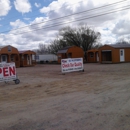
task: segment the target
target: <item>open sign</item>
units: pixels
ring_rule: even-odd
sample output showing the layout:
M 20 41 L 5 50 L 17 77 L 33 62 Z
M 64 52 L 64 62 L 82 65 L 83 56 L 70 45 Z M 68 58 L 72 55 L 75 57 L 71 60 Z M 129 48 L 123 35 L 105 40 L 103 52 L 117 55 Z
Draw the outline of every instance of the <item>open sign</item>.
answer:
M 16 80 L 16 70 L 15 63 L 0 63 L 0 81 L 7 81 Z

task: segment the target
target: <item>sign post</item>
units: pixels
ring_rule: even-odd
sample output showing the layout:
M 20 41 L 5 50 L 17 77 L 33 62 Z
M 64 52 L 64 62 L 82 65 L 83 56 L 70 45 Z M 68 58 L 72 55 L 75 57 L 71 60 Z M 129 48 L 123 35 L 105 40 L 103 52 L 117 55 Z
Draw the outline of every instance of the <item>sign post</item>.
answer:
M 67 59 L 61 59 L 61 69 L 62 73 L 64 73 L 76 71 L 84 71 L 83 64 L 83 58 L 69 58 Z

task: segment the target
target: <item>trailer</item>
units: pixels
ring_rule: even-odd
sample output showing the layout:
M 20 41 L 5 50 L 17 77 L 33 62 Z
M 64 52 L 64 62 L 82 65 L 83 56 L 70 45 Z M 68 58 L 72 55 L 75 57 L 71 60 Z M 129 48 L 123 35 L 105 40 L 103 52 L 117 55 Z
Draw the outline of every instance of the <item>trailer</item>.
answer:
M 36 62 L 40 62 L 41 61 L 45 62 L 58 61 L 58 59 L 57 55 L 51 54 L 45 54 L 43 55 L 37 55 L 35 56 Z M 34 59 L 34 58 L 33 57 L 33 59 Z

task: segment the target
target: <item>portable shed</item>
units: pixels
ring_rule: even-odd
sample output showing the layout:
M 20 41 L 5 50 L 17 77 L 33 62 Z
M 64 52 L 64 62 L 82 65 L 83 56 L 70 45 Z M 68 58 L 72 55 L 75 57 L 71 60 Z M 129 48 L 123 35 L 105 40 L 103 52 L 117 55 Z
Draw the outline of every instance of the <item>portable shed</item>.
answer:
M 100 63 L 115 63 L 126 62 L 130 62 L 130 44 L 111 44 L 109 45 L 105 45 L 99 48 L 99 59 Z
M 90 49 L 92 50 L 88 50 L 87 53 L 87 62 L 92 63 L 100 62 L 99 61 L 99 57 L 98 50 L 96 49 Z
M 59 49 L 57 56 L 58 54 L 58 63 L 61 63 L 61 59 L 72 58 L 84 58 L 84 50 L 83 52 L 82 48 L 75 46 L 68 46 L 66 47 L 65 47 L 60 50 Z
M 27 66 L 32 66 L 36 65 L 36 61 L 35 56 L 36 58 L 36 53 L 34 51 L 28 50 L 21 50 L 23 51 L 19 51 L 20 63 L 21 68 L 22 67 Z
M 10 62 L 14 62 L 16 67 L 20 67 L 20 64 L 19 53 L 17 49 L 17 48 L 14 47 L 10 45 L 6 45 L 8 46 L 0 46 L 0 62 L 5 62 L 9 63 Z

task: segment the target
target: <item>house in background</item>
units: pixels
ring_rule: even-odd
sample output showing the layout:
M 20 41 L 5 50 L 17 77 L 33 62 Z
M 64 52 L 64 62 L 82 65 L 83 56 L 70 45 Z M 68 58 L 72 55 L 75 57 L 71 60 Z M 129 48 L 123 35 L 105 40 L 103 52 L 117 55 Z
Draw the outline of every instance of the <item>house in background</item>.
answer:
M 97 50 L 99 50 L 99 62 L 102 63 L 117 63 L 126 62 L 130 62 L 130 44 L 112 44 L 110 45 L 105 45 L 101 47 Z
M 20 67 L 20 64 L 19 53 L 17 49 L 17 48 L 14 47 L 10 45 L 6 45 L 8 46 L 0 46 L 0 62 L 7 62 L 7 63 L 11 62 L 15 62 L 16 67 Z
M 83 52 L 82 48 L 75 46 L 67 46 L 69 47 L 65 47 L 58 51 L 57 56 L 58 54 L 58 63 L 61 63 L 61 59 L 72 58 L 84 58 L 84 50 Z
M 35 61 L 36 53 L 34 51 L 28 50 L 22 50 L 24 51 L 19 51 L 20 65 L 22 67 L 28 66 L 32 66 L 36 65 L 36 59 Z
M 98 49 L 90 49 L 92 50 L 88 50 L 87 53 L 87 62 L 90 63 L 95 63 L 99 62 L 99 58 Z

